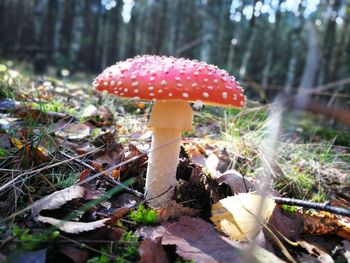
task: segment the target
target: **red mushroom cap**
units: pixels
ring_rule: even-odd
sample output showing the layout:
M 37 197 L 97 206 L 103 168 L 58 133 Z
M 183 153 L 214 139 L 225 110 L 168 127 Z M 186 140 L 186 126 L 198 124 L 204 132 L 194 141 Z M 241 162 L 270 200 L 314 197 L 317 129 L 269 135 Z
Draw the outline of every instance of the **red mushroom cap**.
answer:
M 201 102 L 212 105 L 241 108 L 245 105 L 246 100 L 243 94 L 243 89 L 235 79 L 226 72 L 213 65 L 198 61 L 172 57 L 144 55 L 140 56 L 117 63 L 107 68 L 94 80 L 93 85 L 98 91 L 105 91 L 122 97 L 146 100 L 184 100 L 190 102 Z

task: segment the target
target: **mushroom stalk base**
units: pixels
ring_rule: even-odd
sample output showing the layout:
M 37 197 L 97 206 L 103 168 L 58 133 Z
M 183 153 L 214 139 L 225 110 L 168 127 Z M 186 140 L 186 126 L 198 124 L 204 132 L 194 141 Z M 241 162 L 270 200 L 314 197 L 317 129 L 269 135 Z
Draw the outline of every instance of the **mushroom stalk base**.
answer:
M 180 146 L 181 140 L 181 130 L 175 129 L 153 128 L 153 135 L 151 147 L 151 151 L 149 155 L 145 189 L 146 189 L 146 200 L 151 199 L 147 202 L 151 207 L 157 208 L 162 207 L 167 204 L 173 195 L 176 182 L 176 172 L 179 161 Z

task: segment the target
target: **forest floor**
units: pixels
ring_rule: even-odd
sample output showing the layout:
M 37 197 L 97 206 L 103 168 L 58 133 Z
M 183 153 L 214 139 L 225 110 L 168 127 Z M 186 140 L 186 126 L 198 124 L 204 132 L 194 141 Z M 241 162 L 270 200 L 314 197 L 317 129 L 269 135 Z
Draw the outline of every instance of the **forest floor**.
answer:
M 94 91 L 90 83 L 94 76 L 78 75 L 62 79 L 34 75 L 24 67 L 10 68 L 0 62 L 0 261 L 15 262 L 240 262 L 350 262 L 350 218 L 346 214 L 350 208 L 350 134 L 348 129 L 322 117 L 303 113 L 283 112 L 278 108 L 252 102 L 242 111 L 207 107 L 196 110 L 193 132 L 184 133 L 177 174 L 178 184 L 172 201 L 167 207 L 156 210 L 149 208 L 143 198 L 148 152 L 150 148 L 151 132 L 146 126 L 151 104 L 141 102 L 121 100 Z M 292 201 L 289 205 L 287 197 L 305 201 L 297 205 Z M 317 205 L 332 209 L 327 212 L 314 209 Z

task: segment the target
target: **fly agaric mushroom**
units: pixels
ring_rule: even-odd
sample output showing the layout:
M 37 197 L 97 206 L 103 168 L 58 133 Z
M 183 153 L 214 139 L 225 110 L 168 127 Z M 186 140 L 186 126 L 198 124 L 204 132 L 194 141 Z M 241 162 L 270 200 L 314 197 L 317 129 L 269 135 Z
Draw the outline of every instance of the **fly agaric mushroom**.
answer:
M 231 75 L 215 66 L 202 62 L 180 58 L 145 55 L 119 62 L 107 68 L 94 80 L 93 85 L 98 91 L 103 91 L 123 97 L 145 100 L 151 100 L 155 102 L 153 107 L 148 125 L 152 128 L 153 132 L 152 144 L 149 156 L 145 190 L 145 196 L 151 206 L 157 208 L 165 206 L 172 197 L 176 183 L 176 172 L 179 161 L 180 144 L 182 132 L 192 130 L 193 111 L 188 102 L 199 102 L 215 106 L 242 108 L 245 104 L 245 97 L 242 89 Z

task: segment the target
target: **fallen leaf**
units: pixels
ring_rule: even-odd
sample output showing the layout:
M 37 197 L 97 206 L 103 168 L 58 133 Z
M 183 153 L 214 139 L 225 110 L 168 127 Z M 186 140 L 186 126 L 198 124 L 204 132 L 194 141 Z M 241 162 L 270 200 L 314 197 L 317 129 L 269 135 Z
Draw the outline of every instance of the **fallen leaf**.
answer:
M 322 235 L 330 234 L 334 234 L 341 230 L 343 226 L 340 223 L 339 219 L 332 214 L 325 212 L 317 212 L 310 215 L 311 214 L 304 214 L 302 215 L 303 221 L 303 234 Z
M 67 202 L 73 199 L 83 197 L 85 192 L 84 188 L 81 186 L 72 185 L 74 186 L 72 186 L 64 189 L 53 193 L 38 200 L 33 203 L 32 213 L 33 217 L 39 215 L 40 211 L 45 209 L 50 210 L 55 209 L 60 207 Z
M 89 136 L 91 128 L 88 125 L 80 123 L 73 123 L 65 125 L 63 129 L 59 130 L 56 131 L 56 135 L 58 136 L 72 140 L 78 140 L 83 139 Z
M 37 220 L 43 223 L 47 223 L 52 225 L 56 227 L 60 230 L 67 233 L 75 234 L 79 233 L 93 230 L 99 228 L 104 227 L 106 222 L 110 219 L 108 218 L 102 219 L 97 221 L 91 222 L 85 223 L 87 222 L 78 222 L 61 220 L 49 217 L 39 216 L 38 215 Z
M 228 185 L 233 193 L 244 193 L 256 190 L 256 186 L 247 178 L 241 175 L 238 171 L 234 170 L 229 170 L 223 173 L 223 174 L 216 177 L 215 178 L 218 183 L 221 184 L 223 183 Z
M 99 127 L 103 126 L 110 125 L 113 116 L 109 109 L 101 105 L 98 109 L 94 105 L 90 104 L 83 111 L 81 117 L 87 120 L 87 121 L 95 126 Z
M 180 221 L 175 223 L 166 225 L 166 231 L 162 238 L 162 245 L 176 245 L 176 253 L 184 259 L 187 260 L 192 260 L 197 263 L 206 262 L 242 262 L 242 254 L 238 248 L 233 245 L 233 241 L 226 239 L 219 234 L 212 225 L 199 218 L 193 218 L 185 216 L 185 217 L 180 218 Z
M 14 137 L 13 137 L 11 138 L 10 139 L 10 140 L 13 146 L 17 148 L 19 150 L 23 148 L 24 146 L 24 144 L 18 139 Z
M 157 221 L 160 222 L 164 222 L 169 220 L 170 219 L 174 220 L 179 218 L 182 216 L 193 216 L 200 212 L 195 209 L 187 207 L 185 207 L 181 204 L 173 200 L 171 200 L 166 206 L 158 210 L 157 211 Z
M 139 262 L 142 263 L 165 263 L 170 262 L 164 249 L 161 243 L 161 238 L 159 237 L 154 240 L 147 238 L 141 241 L 140 243 L 139 250 L 140 258 Z
M 199 218 L 193 218 L 185 216 L 181 218 L 179 222 L 173 223 L 168 222 L 156 227 L 143 227 L 137 230 L 140 237 L 151 240 L 156 244 L 159 239 L 163 245 L 176 245 L 178 255 L 186 259 L 192 260 L 195 262 L 242 262 L 244 256 L 247 256 L 245 250 L 250 249 L 248 245 L 236 242 L 220 235 L 212 225 Z M 284 262 L 268 251 L 258 246 L 255 246 L 253 251 L 253 255 L 249 255 L 245 260 L 252 260 L 251 262 L 263 263 L 268 262 Z M 153 243 L 151 246 L 156 246 Z
M 210 218 L 217 228 L 234 240 L 250 240 L 256 236 L 262 230 L 263 226 L 269 219 L 275 207 L 275 202 L 269 198 L 264 198 L 257 194 L 251 193 L 243 193 L 245 194 L 240 194 L 223 199 L 212 205 L 212 217 Z
M 278 206 L 276 206 L 269 220 L 269 226 L 272 226 L 272 230 L 276 230 L 285 237 L 289 239 L 296 240 L 300 237 L 299 236 L 303 229 L 303 221 L 301 215 L 298 213 L 286 213 L 281 210 Z
M 140 258 L 141 256 L 140 262 L 148 263 L 149 262 L 165 262 L 163 263 L 169 262 L 167 255 L 161 243 L 162 237 L 167 230 L 163 225 L 158 226 L 152 226 L 142 227 L 137 230 L 137 234 L 144 239 L 140 244 L 139 250 Z

